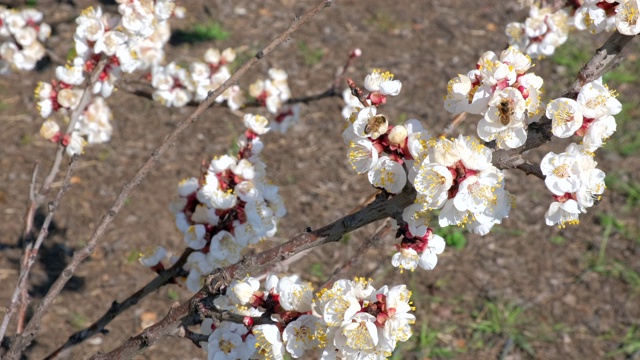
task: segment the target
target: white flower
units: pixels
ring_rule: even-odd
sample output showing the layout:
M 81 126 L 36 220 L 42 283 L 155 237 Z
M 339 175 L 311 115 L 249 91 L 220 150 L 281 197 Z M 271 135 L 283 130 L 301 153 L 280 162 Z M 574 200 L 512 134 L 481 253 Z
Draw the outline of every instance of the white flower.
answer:
M 227 292 L 227 293 L 231 300 L 240 305 L 247 304 L 251 299 L 255 292 L 260 289 L 260 283 L 257 279 L 250 277 L 246 277 L 241 280 L 236 280 L 232 281 Z
M 546 224 L 550 226 L 557 225 L 564 227 L 566 223 L 572 224 L 576 224 L 579 222 L 578 217 L 581 212 L 581 208 L 577 201 L 570 199 L 564 202 L 552 202 L 548 210 L 545 215 L 545 220 Z
M 280 331 L 276 325 L 258 325 L 253 327 L 253 332 L 256 339 L 256 350 L 259 356 L 263 358 L 278 360 L 284 358 L 284 345 L 281 339 L 281 335 Z
M 197 195 L 198 200 L 203 203 L 212 208 L 223 210 L 229 209 L 233 207 L 237 204 L 237 196 L 231 188 L 227 191 L 218 188 L 218 184 L 207 182 L 203 187 L 198 190 Z M 213 174 L 206 177 L 215 177 Z
M 345 104 L 342 110 L 342 114 L 343 118 L 347 119 L 355 112 L 359 111 L 363 106 L 362 104 L 356 96 L 353 96 L 350 87 L 343 90 L 342 96 Z
M 617 125 L 614 117 L 610 115 L 596 119 L 590 123 L 584 134 L 583 143 L 586 151 L 593 152 L 604 145 L 604 141 L 607 139 L 616 131 Z
M 421 166 L 414 180 L 414 186 L 417 192 L 422 195 L 421 200 L 430 208 L 440 208 L 448 198 L 448 191 L 453 184 L 453 177 L 451 171 L 445 166 L 439 165 L 436 163 L 431 163 Z
M 431 234 L 431 238 L 428 240 L 428 244 L 426 249 L 421 253 L 419 262 L 418 266 L 425 270 L 433 270 L 437 263 L 437 255 L 441 254 L 444 250 L 446 244 L 443 238 L 436 234 Z
M 384 95 L 397 96 L 401 89 L 402 85 L 399 80 L 393 80 L 394 75 L 389 72 L 382 73 L 378 68 L 370 74 L 366 76 L 364 81 L 364 85 L 366 89 L 372 92 L 378 92 Z
M 521 93 L 516 88 L 508 87 L 498 92 L 496 91 L 489 103 L 489 109 L 485 114 L 484 118 L 480 121 L 477 128 L 479 137 L 486 141 L 490 141 L 495 140 L 499 148 L 515 148 L 524 144 L 526 140 L 526 126 L 525 117 L 526 103 Z
M 583 117 L 580 111 L 580 105 L 575 100 L 567 98 L 559 98 L 552 101 L 547 105 L 546 116 L 552 120 L 552 133 L 556 136 L 562 138 L 567 138 L 574 134 L 582 125 L 583 121 Z
M 197 224 L 189 227 L 188 230 L 184 234 L 184 240 L 190 248 L 195 250 L 199 250 L 203 248 L 208 242 L 204 238 L 206 231 L 205 226 L 201 224 Z
M 212 237 L 210 243 L 210 249 L 208 256 L 218 261 L 223 260 L 227 263 L 232 264 L 238 262 L 241 257 L 241 252 L 246 244 L 242 244 L 238 243 L 232 234 L 226 231 L 221 230 Z
M 86 142 L 78 132 L 75 131 L 70 134 L 69 143 L 65 150 L 68 156 L 72 156 L 78 154 L 82 154 Z
M 278 283 L 276 288 L 280 296 L 280 303 L 284 310 L 291 311 L 297 311 L 303 313 L 311 310 L 311 305 L 313 297 L 312 288 L 309 283 L 298 283 L 296 278 L 290 277 L 283 277 Z
M 151 36 L 155 29 L 155 25 L 156 21 L 152 2 L 147 1 L 133 0 L 120 3 L 118 10 L 122 16 L 122 26 L 134 36 L 147 37 Z
M 179 183 L 178 188 L 178 195 L 182 197 L 186 197 L 191 195 L 197 191 L 199 184 L 198 186 L 198 181 L 196 178 L 192 177 L 193 178 L 188 178 L 184 179 Z
M 486 207 L 495 202 L 496 198 L 494 191 L 501 179 L 500 175 L 497 170 L 490 169 L 486 171 L 480 172 L 475 175 L 469 176 L 459 184 L 457 193 L 453 199 L 454 206 L 460 211 L 470 211 L 474 213 L 482 212 Z
M 55 71 L 57 79 L 67 84 L 72 85 L 81 85 L 84 81 L 83 69 L 84 67 L 84 60 L 80 57 L 76 57 L 71 64 L 68 64 L 64 66 L 58 66 Z
M 374 351 L 379 342 L 378 330 L 375 324 L 376 319 L 373 315 L 366 313 L 359 313 L 351 318 L 351 321 L 345 323 L 339 328 L 335 336 L 334 345 L 343 352 L 347 356 L 353 356 L 361 351 L 367 352 Z
M 447 94 L 445 98 L 444 106 L 447 111 L 453 114 L 458 114 L 464 112 L 468 112 L 474 114 L 479 114 L 486 110 L 486 106 L 489 99 L 490 92 L 489 88 L 478 83 L 473 83 L 469 76 L 460 74 L 455 78 L 451 79 L 448 83 L 447 88 Z
M 636 0 L 624 0 L 616 7 L 615 24 L 617 29 L 621 34 L 628 35 L 637 35 L 640 31 L 640 24 L 639 20 L 640 8 L 640 1 Z
M 79 118 L 76 124 L 76 130 L 86 137 L 89 144 L 102 143 L 108 142 L 110 140 L 113 129 L 111 122 L 112 114 L 110 109 L 102 97 L 97 96 L 93 98 L 92 102 L 82 114 Z
M 566 153 L 556 154 L 550 151 L 541 161 L 540 167 L 542 172 L 545 176 L 545 183 L 548 189 L 554 194 L 559 196 L 577 191 L 580 186 L 580 179 L 578 174 L 574 165 L 577 163 L 579 154 L 575 151 L 569 151 L 568 148 Z M 571 149 L 577 149 L 575 147 Z
M 237 163 L 235 158 L 225 154 L 219 157 L 214 157 L 210 164 L 209 171 L 213 171 L 215 173 L 220 173 L 226 170 L 231 168 Z
M 581 106 L 581 111 L 584 118 L 591 118 L 589 119 L 599 118 L 608 115 L 616 115 L 621 111 L 622 107 L 621 103 L 615 98 L 615 92 L 610 91 L 607 86 L 602 84 L 602 77 L 596 80 L 588 83 L 583 86 L 577 96 L 577 101 Z
M 243 342 L 243 338 L 247 335 L 248 331 L 244 325 L 224 321 L 209 335 L 207 348 L 208 356 L 208 360 L 247 360 L 252 356 L 255 351 L 255 337 L 247 337 Z
M 406 183 L 407 179 L 406 173 L 402 165 L 386 156 L 382 156 L 368 173 L 368 178 L 371 184 L 376 187 L 383 188 L 390 193 L 395 194 L 401 192 Z
M 102 37 L 105 29 L 105 24 L 102 19 L 102 11 L 99 6 L 96 11 L 93 7 L 89 7 L 82 11 L 82 14 L 76 20 L 77 25 L 75 35 L 74 37 L 78 39 L 85 39 L 94 42 Z
M 324 336 L 326 329 L 321 320 L 311 315 L 303 315 L 287 325 L 282 335 L 283 340 L 286 344 L 286 349 L 291 356 L 295 358 L 299 358 L 303 356 L 304 351 L 313 349 L 318 347 L 322 344 L 322 340 Z
M 253 132 L 258 135 L 262 135 L 268 132 L 270 128 L 268 127 L 269 121 L 264 117 L 260 115 L 245 114 L 244 119 L 244 124 L 247 128 Z
M 55 121 L 48 119 L 42 125 L 40 130 L 40 134 L 44 139 L 48 140 L 59 134 L 60 130 L 59 126 Z
M 402 219 L 407 223 L 409 231 L 411 232 L 411 234 L 417 237 L 421 237 L 425 235 L 428 229 L 429 211 L 424 209 L 424 205 L 421 203 L 414 203 L 403 210 Z
M 480 58 L 477 63 L 477 68 L 483 80 L 483 84 L 492 86 L 500 84 L 503 87 L 511 85 L 515 82 L 517 74 L 514 67 L 499 60 L 493 51 L 486 51 Z
M 116 30 L 111 30 L 113 31 L 108 31 L 95 42 L 94 47 L 94 51 L 96 54 L 103 53 L 109 56 L 116 55 L 117 51 L 123 47 L 126 47 L 127 41 L 127 36 L 123 33 Z
M 530 69 L 532 65 L 531 58 L 523 53 L 518 49 L 510 46 L 500 54 L 500 61 L 504 63 L 508 64 L 513 67 L 515 72 L 520 75 L 524 74 Z
M 148 267 L 154 267 L 159 263 L 166 257 L 167 253 L 165 248 L 161 246 L 156 246 L 152 251 L 145 254 L 141 254 L 139 261 L 143 266 Z
M 602 8 L 598 7 L 596 2 L 585 2 L 577 11 L 576 9 L 574 25 L 580 30 L 589 30 L 593 34 L 599 33 L 605 30 L 607 26 L 607 19 L 608 17 L 606 13 Z

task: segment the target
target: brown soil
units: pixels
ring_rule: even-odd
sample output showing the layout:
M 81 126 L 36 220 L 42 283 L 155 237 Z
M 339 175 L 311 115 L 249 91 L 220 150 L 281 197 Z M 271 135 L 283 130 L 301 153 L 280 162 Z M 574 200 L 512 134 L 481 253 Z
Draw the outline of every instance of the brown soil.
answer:
M 582 217 L 580 225 L 560 229 L 544 225 L 544 214 L 551 200 L 541 180 L 513 171 L 508 174 L 507 187 L 519 200 L 509 219 L 485 237 L 467 235 L 468 245 L 462 249 L 447 248 L 434 271 L 401 274 L 390 267 L 393 240 L 390 236 L 341 277 L 372 275 L 376 285 L 405 283 L 413 289 L 416 314 L 415 336 L 398 350 L 398 358 L 417 359 L 438 358 L 497 359 L 510 337 L 517 344 L 505 353 L 507 359 L 599 359 L 622 346 L 640 342 L 638 331 L 625 343 L 625 335 L 640 323 L 640 242 L 638 238 L 638 204 L 628 205 L 630 192 L 610 187 L 600 204 Z M 515 4 L 496 1 L 336 1 L 255 68 L 240 84 L 263 78 L 270 66 L 285 68 L 295 97 L 324 91 L 351 49 L 359 46 L 364 54 L 347 73 L 359 83 L 372 68 L 390 69 L 404 83 L 401 96 L 389 100 L 384 110 L 390 119 L 418 118 L 432 132 L 439 132 L 451 118 L 441 103 L 449 79 L 472 68 L 482 51 L 504 49 L 508 41 L 502 31 L 509 21 L 522 21 L 527 13 L 516 9 Z M 112 225 L 105 240 L 92 257 L 82 265 L 43 322 L 39 337 L 27 352 L 28 359 L 41 359 L 75 332 L 102 315 L 114 300 L 121 300 L 153 278 L 153 274 L 135 261 L 135 254 L 158 243 L 178 253 L 183 244 L 167 206 L 180 179 L 198 174 L 201 160 L 224 153 L 242 128 L 239 114 L 216 106 L 191 127 L 131 198 Z M 107 145 L 88 147 L 75 174 L 77 180 L 61 204 L 31 277 L 31 312 L 74 252 L 83 245 L 121 188 L 175 124 L 194 109 L 170 109 L 120 90 L 109 101 L 114 113 L 114 137 Z M 266 137 L 264 155 L 272 181 L 280 186 L 289 214 L 281 223 L 277 241 L 284 240 L 308 227 L 316 228 L 339 218 L 364 201 L 374 191 L 363 176 L 357 177 L 346 164 L 342 139 L 341 99 L 324 99 L 304 107 L 301 121 L 286 135 L 271 134 Z M 0 304 L 7 304 L 16 282 L 21 249 L 20 238 L 33 164 L 40 162 L 41 174 L 49 168 L 55 146 L 38 137 L 41 120 L 34 110 L 33 90 L 39 80 L 48 81 L 53 75 L 53 65 L 36 72 L 0 77 L 0 284 Z M 173 21 L 174 29 L 191 29 L 195 23 L 219 22 L 231 36 L 223 41 L 168 46 L 168 60 L 200 59 L 207 47 L 241 47 L 248 58 L 266 44 L 316 1 L 275 0 L 211 1 L 186 1 L 187 19 Z M 108 325 L 109 333 L 75 347 L 68 357 L 75 360 L 110 350 L 140 331 L 142 318 L 162 318 L 174 300 L 185 301 L 190 295 L 185 289 L 168 285 Z M 300 273 L 318 284 L 355 253 L 362 241 L 375 232 L 374 224 L 353 234 L 347 244 L 331 244 L 311 252 L 306 259 L 277 269 Z M 632 185 L 640 181 L 640 153 L 622 157 L 614 150 L 602 150 L 596 155 L 601 169 Z M 187 340 L 168 338 L 139 358 L 158 359 L 203 359 L 206 355 Z M 573 78 L 550 60 L 536 61 L 536 73 L 546 78 L 547 96 L 558 96 Z M 514 323 L 492 333 L 476 328 L 492 316 L 491 303 L 502 310 L 512 305 L 524 310 Z M 78 13 L 90 2 L 82 0 L 75 7 L 57 2 L 37 1 L 47 20 Z M 49 44 L 61 57 L 68 52 L 74 23 L 61 23 Z M 619 86 L 620 99 L 627 104 L 639 104 L 638 83 Z M 591 54 L 603 40 L 580 33 L 571 37 Z M 548 151 L 563 149 L 564 142 L 533 151 L 529 157 L 536 162 Z M 469 135 L 475 131 L 471 118 L 456 130 Z M 639 48 L 633 42 L 624 53 L 637 60 Z M 317 49 L 324 54 L 318 62 L 304 57 Z M 535 355 L 522 350 L 520 339 L 529 344 Z M 614 218 L 620 226 L 603 222 L 602 216 Z M 115 13 L 113 4 L 102 6 Z M 41 223 L 45 208 L 35 221 Z M 625 352 L 611 358 L 624 359 Z

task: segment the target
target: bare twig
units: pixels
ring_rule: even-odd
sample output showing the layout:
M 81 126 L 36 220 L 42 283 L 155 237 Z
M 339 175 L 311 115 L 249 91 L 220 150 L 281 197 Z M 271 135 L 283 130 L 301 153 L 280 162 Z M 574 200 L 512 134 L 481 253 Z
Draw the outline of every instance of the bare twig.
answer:
M 65 146 L 61 142 L 58 146 L 54 160 L 49 172 L 38 193 L 34 193 L 36 178 L 36 174 L 34 173 L 29 197 L 30 199 L 24 219 L 25 226 L 23 232 L 23 240 L 26 244 L 25 250 L 21 264 L 21 273 L 29 274 L 29 269 L 24 268 L 30 263 L 28 260 L 33 254 L 37 254 L 38 250 L 30 240 L 32 237 L 33 223 L 37 207 L 42 205 L 46 196 L 50 190 L 52 184 L 58 174 L 64 155 Z M 68 125 L 63 136 L 71 133 L 75 127 L 76 122 L 91 100 L 91 85 L 97 80 L 100 73 L 106 64 L 106 60 L 100 62 L 96 67 L 82 94 L 77 108 L 73 111 Z M 20 294 L 20 309 L 17 329 L 16 333 L 20 334 L 23 330 L 24 319 L 28 302 L 28 293 L 26 288 L 19 289 L 20 286 L 26 287 L 26 278 L 16 284 Z M 4 336 L 11 317 L 15 309 L 15 303 L 18 299 L 12 299 L 8 309 L 14 309 L 5 313 L 0 331 L 0 339 Z
M 0 333 L 5 333 L 12 314 L 15 310 L 15 308 L 18 303 L 18 299 L 21 294 L 26 291 L 27 280 L 31 268 L 34 263 L 40 247 L 42 243 L 48 234 L 48 229 L 56 210 L 62 197 L 70 187 L 70 183 L 71 175 L 77 162 L 77 156 L 73 156 L 71 160 L 62 186 L 58 192 L 54 200 L 49 203 L 48 208 L 48 213 L 40 229 L 40 231 L 31 250 L 27 253 L 19 276 L 18 283 L 12 295 L 10 304 L 7 312 L 0 327 Z M 37 166 L 34 172 L 34 177 L 36 172 Z
M 24 332 L 16 336 L 6 355 L 6 359 L 17 359 L 38 333 L 42 319 L 64 286 L 75 272 L 80 263 L 90 255 L 102 239 L 108 227 L 124 205 L 125 201 L 155 166 L 160 158 L 173 144 L 179 135 L 183 132 L 193 123 L 197 121 L 199 117 L 211 103 L 265 56 L 270 53 L 294 32 L 322 9 L 331 5 L 332 0 L 324 0 L 319 2 L 300 18 L 295 19 L 291 26 L 248 61 L 217 89 L 210 92 L 207 97 L 191 115 L 179 123 L 158 148 L 153 151 L 151 155 L 142 165 L 131 181 L 125 185 L 123 189 L 114 201 L 110 209 L 102 218 L 88 242 L 83 248 L 75 252 L 71 261 L 53 284 L 35 311 Z
M 145 350 L 165 337 L 175 333 L 185 319 L 190 316 L 195 316 L 200 312 L 198 304 L 206 297 L 217 297 L 223 292 L 232 280 L 263 267 L 284 260 L 301 252 L 327 243 L 339 241 L 343 235 L 368 224 L 389 217 L 399 216 L 403 209 L 413 203 L 416 193 L 411 187 L 407 186 L 401 193 L 389 199 L 386 194 L 381 195 L 372 203 L 363 209 L 351 215 L 346 216 L 320 229 L 299 234 L 287 242 L 278 246 L 260 253 L 244 256 L 240 262 L 218 270 L 206 278 L 204 287 L 189 300 L 179 306 L 172 308 L 164 319 L 148 328 L 138 335 L 129 339 L 119 347 L 109 353 L 96 355 L 91 359 L 95 360 L 118 359 L 129 359 Z

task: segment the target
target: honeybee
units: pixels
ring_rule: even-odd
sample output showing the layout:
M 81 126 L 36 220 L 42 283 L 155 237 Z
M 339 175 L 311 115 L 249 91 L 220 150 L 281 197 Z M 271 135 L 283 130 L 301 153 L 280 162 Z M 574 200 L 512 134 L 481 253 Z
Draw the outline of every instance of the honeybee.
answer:
M 375 139 L 386 132 L 388 128 L 388 121 L 384 115 L 376 115 L 369 118 L 368 123 L 364 128 L 365 134 L 370 134 L 371 137 Z
M 497 107 L 498 110 L 500 123 L 505 126 L 509 124 L 511 119 L 511 116 L 514 115 L 514 111 L 512 108 L 512 102 L 508 100 L 504 99 L 499 102 L 499 103 Z

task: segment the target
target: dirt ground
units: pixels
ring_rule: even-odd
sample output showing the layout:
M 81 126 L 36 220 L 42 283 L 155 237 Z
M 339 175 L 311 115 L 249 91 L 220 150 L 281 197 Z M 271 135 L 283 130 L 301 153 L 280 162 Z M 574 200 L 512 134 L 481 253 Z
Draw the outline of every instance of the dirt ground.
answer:
M 560 229 L 544 225 L 544 215 L 551 200 L 542 181 L 515 171 L 508 172 L 506 188 L 518 198 L 509 218 L 486 237 L 465 234 L 468 244 L 460 249 L 446 248 L 435 270 L 399 273 L 390 266 L 393 240 L 390 236 L 363 256 L 360 265 L 348 270 L 342 277 L 373 276 L 375 285 L 406 283 L 412 290 L 417 319 L 414 337 L 397 349 L 396 358 L 413 359 L 562 359 L 639 358 L 640 342 L 640 240 L 638 234 L 640 198 L 640 152 L 620 152 L 640 129 L 635 123 L 618 124 L 620 131 L 595 158 L 610 180 L 602 201 L 581 218 L 581 225 Z M 240 85 L 265 77 L 270 66 L 286 69 L 294 97 L 322 92 L 330 86 L 333 77 L 351 49 L 359 46 L 364 54 L 349 70 L 347 75 L 360 83 L 373 68 L 387 69 L 403 82 L 402 95 L 389 101 L 383 111 L 392 121 L 418 117 L 432 133 L 442 130 L 451 117 L 442 107 L 448 79 L 471 69 L 482 52 L 503 50 L 508 42 L 502 30 L 509 21 L 522 21 L 527 13 L 517 10 L 515 2 L 489 1 L 375 1 L 337 0 L 249 73 Z M 153 278 L 153 273 L 138 264 L 135 254 L 158 243 L 178 253 L 184 244 L 168 208 L 179 180 L 198 174 L 201 160 L 225 153 L 242 128 L 240 114 L 215 106 L 191 127 L 129 200 L 112 225 L 102 246 L 83 264 L 47 316 L 37 340 L 27 352 L 28 359 L 43 358 L 75 332 L 100 317 L 114 300 L 121 300 Z M 115 129 L 111 143 L 87 148 L 75 173 L 78 181 L 63 200 L 31 278 L 32 310 L 75 251 L 83 245 L 121 188 L 178 121 L 188 115 L 194 108 L 170 109 L 120 90 L 108 100 L 114 113 Z M 271 134 L 265 137 L 264 157 L 272 181 L 280 187 L 289 215 L 281 221 L 276 242 L 283 241 L 308 227 L 318 228 L 348 213 L 374 192 L 364 176 L 357 177 L 345 161 L 339 97 L 304 105 L 301 120 L 287 135 Z M 54 145 L 38 137 L 41 121 L 34 108 L 33 91 L 38 81 L 51 79 L 54 65 L 37 72 L 0 76 L 0 304 L 6 305 L 16 283 L 21 249 L 19 243 L 33 165 L 39 161 L 43 173 L 50 165 Z M 185 2 L 187 18 L 173 21 L 173 29 L 191 30 L 196 23 L 219 22 L 230 37 L 216 42 L 177 43 L 167 47 L 167 60 L 200 59 L 207 47 L 240 47 L 247 58 L 265 45 L 316 1 L 275 0 L 195 1 Z M 100 351 L 109 351 L 141 330 L 142 319 L 161 319 L 174 301 L 183 301 L 191 297 L 186 289 L 168 285 L 109 324 L 109 332 L 75 347 L 67 358 L 80 360 Z M 355 253 L 362 241 L 375 232 L 375 224 L 353 233 L 347 244 L 331 244 L 311 252 L 305 261 L 293 262 L 279 269 L 299 273 L 317 285 Z M 205 359 L 205 353 L 186 340 L 170 338 L 143 354 L 140 359 Z M 536 62 L 535 72 L 545 78 L 546 96 L 556 98 L 573 79 L 569 66 L 547 59 Z M 89 5 L 89 1 L 55 2 L 36 1 L 47 19 L 63 19 Z M 611 82 L 632 118 L 640 102 L 638 79 L 622 83 Z M 60 21 L 49 44 L 63 58 L 68 51 L 74 24 Z M 592 54 L 607 36 L 592 37 L 582 32 L 571 37 L 585 53 Z M 565 141 L 533 151 L 528 157 L 537 162 L 547 151 L 564 149 Z M 635 39 L 624 52 L 628 62 L 638 61 L 640 50 Z M 455 131 L 466 134 L 476 133 L 472 117 Z M 110 0 L 101 3 L 107 11 L 116 12 Z

